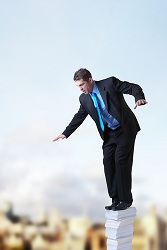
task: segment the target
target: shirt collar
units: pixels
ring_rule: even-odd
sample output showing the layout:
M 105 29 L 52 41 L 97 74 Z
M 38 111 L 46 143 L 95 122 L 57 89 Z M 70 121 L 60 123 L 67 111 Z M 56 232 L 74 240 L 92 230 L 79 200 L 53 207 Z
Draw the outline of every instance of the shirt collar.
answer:
M 98 90 L 96 83 L 94 81 L 94 86 L 92 92 L 89 94 L 94 93 L 98 94 L 99 91 Z

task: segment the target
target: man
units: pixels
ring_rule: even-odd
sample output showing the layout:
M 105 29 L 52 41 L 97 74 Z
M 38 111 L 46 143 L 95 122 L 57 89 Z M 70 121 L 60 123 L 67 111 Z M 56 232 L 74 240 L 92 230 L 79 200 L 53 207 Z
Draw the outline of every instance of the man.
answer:
M 55 138 L 53 141 L 60 139 L 68 138 L 82 123 L 89 114 L 95 122 L 100 135 L 103 141 L 103 159 L 104 169 L 109 197 L 112 198 L 112 205 L 104 207 L 108 210 L 114 210 L 114 211 L 126 209 L 131 206 L 133 200 L 131 190 L 131 173 L 132 167 L 134 146 L 136 135 L 140 128 L 136 118 L 124 99 L 123 94 L 129 94 L 135 96 L 135 109 L 139 106 L 147 103 L 143 92 L 139 85 L 120 80 L 114 77 L 110 77 L 106 79 L 98 81 L 94 81 L 90 72 L 86 68 L 82 68 L 74 73 L 74 81 L 83 93 L 80 96 L 80 108 L 62 134 Z

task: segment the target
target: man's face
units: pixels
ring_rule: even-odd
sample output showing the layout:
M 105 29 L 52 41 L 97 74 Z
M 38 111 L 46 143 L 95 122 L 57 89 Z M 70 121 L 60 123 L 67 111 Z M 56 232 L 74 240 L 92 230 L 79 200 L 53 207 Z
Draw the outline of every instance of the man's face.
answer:
M 89 78 L 88 81 L 84 81 L 83 79 L 75 81 L 76 87 L 77 85 L 84 94 L 88 94 L 88 93 L 92 92 L 94 86 L 94 82 L 92 78 Z

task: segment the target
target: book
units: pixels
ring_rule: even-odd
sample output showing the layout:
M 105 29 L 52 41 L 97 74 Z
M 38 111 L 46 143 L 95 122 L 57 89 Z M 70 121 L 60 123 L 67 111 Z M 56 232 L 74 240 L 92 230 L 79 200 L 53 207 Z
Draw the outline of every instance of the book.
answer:
M 130 244 L 124 244 L 124 245 L 120 247 L 119 245 L 119 247 L 108 244 L 107 245 L 107 250 L 132 250 L 132 245 Z
M 118 220 L 123 219 L 129 217 L 135 217 L 136 215 L 136 208 L 134 207 L 130 207 L 125 210 L 114 211 L 110 210 L 106 210 L 105 217 L 105 218 L 114 220 Z
M 132 216 L 132 217 L 125 218 L 117 220 L 108 219 L 105 224 L 105 227 L 109 227 L 116 228 L 123 227 L 127 225 L 133 225 L 135 217 L 136 216 Z
M 120 245 L 120 246 L 125 244 L 126 243 L 131 243 L 132 245 L 132 236 L 129 236 L 125 237 L 117 239 L 107 239 L 107 244 L 110 244 L 116 246 Z
M 124 243 L 118 244 L 119 245 L 115 244 L 111 244 L 114 242 L 110 242 L 112 241 L 108 239 L 107 242 L 107 250 L 132 250 L 132 242 L 130 238 L 129 241 L 128 241 Z
M 133 225 L 127 225 L 129 226 L 125 226 L 117 229 L 117 228 L 106 227 L 106 237 L 110 239 L 116 239 L 125 237 L 130 236 L 134 235 L 133 234 Z

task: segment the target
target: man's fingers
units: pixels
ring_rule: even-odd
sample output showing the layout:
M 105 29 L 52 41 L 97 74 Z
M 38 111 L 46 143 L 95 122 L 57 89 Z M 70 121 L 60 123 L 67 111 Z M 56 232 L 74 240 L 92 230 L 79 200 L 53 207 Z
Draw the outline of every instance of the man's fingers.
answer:
M 53 142 L 58 140 L 60 138 L 56 138 L 52 140 L 54 141 Z
M 134 108 L 135 110 L 137 107 L 137 103 Z
M 135 106 L 134 108 L 135 110 L 138 106 L 143 105 L 144 105 L 148 102 L 146 100 L 142 99 L 137 101 Z
M 141 100 L 141 106 L 143 103 L 143 105 L 147 103 L 147 101 L 145 100 Z
M 62 134 L 60 135 L 54 139 L 53 138 L 53 142 L 59 140 L 59 139 L 63 139 L 67 137 L 66 136 Z

